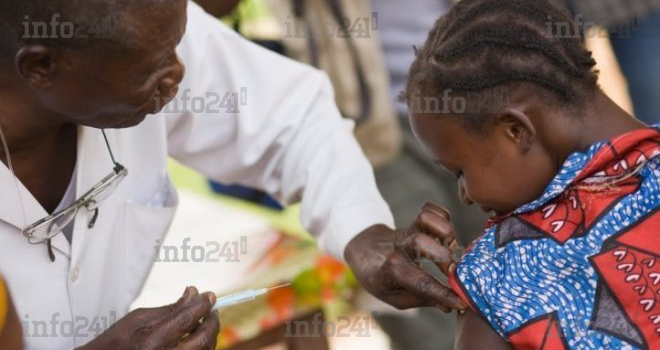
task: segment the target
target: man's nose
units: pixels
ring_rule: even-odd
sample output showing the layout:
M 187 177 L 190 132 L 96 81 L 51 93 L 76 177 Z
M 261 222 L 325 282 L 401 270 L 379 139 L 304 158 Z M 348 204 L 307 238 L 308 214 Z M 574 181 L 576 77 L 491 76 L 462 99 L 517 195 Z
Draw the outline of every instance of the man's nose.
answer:
M 183 79 L 185 72 L 185 67 L 183 63 L 178 55 L 176 55 L 172 63 L 171 67 L 161 81 L 159 88 L 161 92 L 165 95 L 172 91 L 175 91 Z
M 468 192 L 465 188 L 463 181 L 463 179 L 459 179 L 458 185 L 459 197 L 464 204 L 469 205 L 473 204 L 474 202 L 469 196 Z

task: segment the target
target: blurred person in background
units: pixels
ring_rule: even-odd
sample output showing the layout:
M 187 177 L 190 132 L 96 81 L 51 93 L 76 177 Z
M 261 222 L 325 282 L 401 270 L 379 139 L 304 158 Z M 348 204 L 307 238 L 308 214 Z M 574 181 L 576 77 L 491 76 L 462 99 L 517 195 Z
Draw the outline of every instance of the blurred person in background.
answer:
M 378 168 L 392 161 L 400 147 L 399 125 L 389 93 L 389 80 L 378 32 L 378 14 L 372 10 L 368 0 L 351 1 L 346 0 L 253 0 L 233 1 L 234 7 L 230 13 L 228 5 L 218 6 L 214 0 L 199 0 L 209 13 L 220 17 L 240 34 L 254 42 L 271 50 L 324 71 L 329 77 L 335 93 L 335 100 L 343 117 L 355 121 L 355 135 L 372 166 Z M 217 192 L 250 201 L 276 209 L 282 209 L 281 205 L 262 191 L 233 184 L 220 184 L 213 181 L 212 187 Z M 409 214 L 414 216 L 422 202 L 418 202 Z
M 451 212 L 452 220 L 464 244 L 469 243 L 482 230 L 485 217 L 478 209 L 462 205 L 456 195 L 458 188 L 454 179 L 439 168 L 416 141 L 408 123 L 408 107 L 399 98 L 405 87 L 409 68 L 415 58 L 413 46 L 421 47 L 426 39 L 429 30 L 438 18 L 448 11 L 451 4 L 448 0 L 371 0 L 373 11 L 378 14 L 379 24 L 378 31 L 388 70 L 391 83 L 389 87 L 390 98 L 395 104 L 397 118 L 402 130 L 402 148 L 400 154 L 392 161 L 376 170 L 376 179 L 380 190 L 393 212 L 397 225 L 402 225 L 410 216 L 415 214 L 419 204 L 430 201 L 440 203 Z M 431 308 L 423 308 L 412 314 L 382 312 L 378 314 L 377 319 L 382 328 L 391 338 L 393 350 L 433 350 L 453 348 L 453 336 L 455 329 L 455 317 Z M 426 264 L 430 271 L 435 272 L 432 264 Z M 439 272 L 435 271 L 436 277 L 443 279 Z
M 622 71 L 628 83 L 628 87 L 634 107 L 634 116 L 650 125 L 660 122 L 660 0 L 554 0 L 555 4 L 566 7 L 573 13 L 575 20 L 580 22 L 587 30 L 586 23 L 591 22 L 603 26 L 606 30 L 597 35 L 608 33 L 611 44 Z M 585 36 L 594 35 L 595 28 L 585 33 Z

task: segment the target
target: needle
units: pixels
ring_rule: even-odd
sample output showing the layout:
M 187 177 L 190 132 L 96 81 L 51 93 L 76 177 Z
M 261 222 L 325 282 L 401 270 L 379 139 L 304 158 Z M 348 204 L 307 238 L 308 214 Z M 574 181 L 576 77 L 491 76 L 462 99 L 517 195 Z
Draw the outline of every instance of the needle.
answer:
M 286 283 L 278 286 L 268 288 L 268 292 L 273 291 L 273 290 L 289 286 L 292 284 L 290 283 Z
M 258 297 L 276 289 L 285 287 L 291 285 L 291 283 L 287 283 L 278 286 L 267 288 L 256 289 L 252 289 L 237 293 L 229 295 L 224 297 L 218 298 L 212 309 L 214 311 L 223 308 L 242 303 L 247 301 L 252 300 Z

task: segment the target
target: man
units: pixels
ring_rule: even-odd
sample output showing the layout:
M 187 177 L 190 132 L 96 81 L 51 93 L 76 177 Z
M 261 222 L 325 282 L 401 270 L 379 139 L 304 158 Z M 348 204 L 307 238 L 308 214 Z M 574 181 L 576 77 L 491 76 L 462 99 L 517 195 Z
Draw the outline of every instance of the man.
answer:
M 286 203 L 302 200 L 301 220 L 322 246 L 337 257 L 345 257 L 364 287 L 376 296 L 397 307 L 436 306 L 445 310 L 465 306 L 443 285 L 419 268 L 415 260 L 418 253 L 433 258 L 445 273 L 453 268 L 447 247 L 456 242 L 448 213 L 435 205 L 425 205 L 409 229 L 393 232 L 391 214 L 375 187 L 372 171 L 351 134 L 352 125 L 340 118 L 327 80 L 322 74 L 247 43 L 193 3 L 182 0 L 51 0 L 48 7 L 35 0 L 4 0 L 0 5 L 0 124 L 3 137 L 0 180 L 0 260 L 25 330 L 28 349 L 212 349 L 219 326 L 216 317 L 209 312 L 215 296 L 188 288 L 177 304 L 127 313 L 128 306 L 139 293 L 155 257 L 154 244 L 163 240 L 178 202 L 166 171 L 168 155 L 216 180 L 262 188 Z

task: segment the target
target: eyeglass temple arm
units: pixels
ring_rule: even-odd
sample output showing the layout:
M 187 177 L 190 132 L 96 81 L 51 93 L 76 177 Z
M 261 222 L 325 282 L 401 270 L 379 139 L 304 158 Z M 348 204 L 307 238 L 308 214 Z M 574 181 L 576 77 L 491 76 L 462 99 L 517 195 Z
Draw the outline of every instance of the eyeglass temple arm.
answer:
M 115 166 L 114 165 L 114 170 L 117 174 L 118 173 L 125 168 L 124 167 L 118 163 L 117 163 L 115 159 L 106 134 L 104 129 L 101 129 L 107 149 L 110 155 L 112 162 Z

